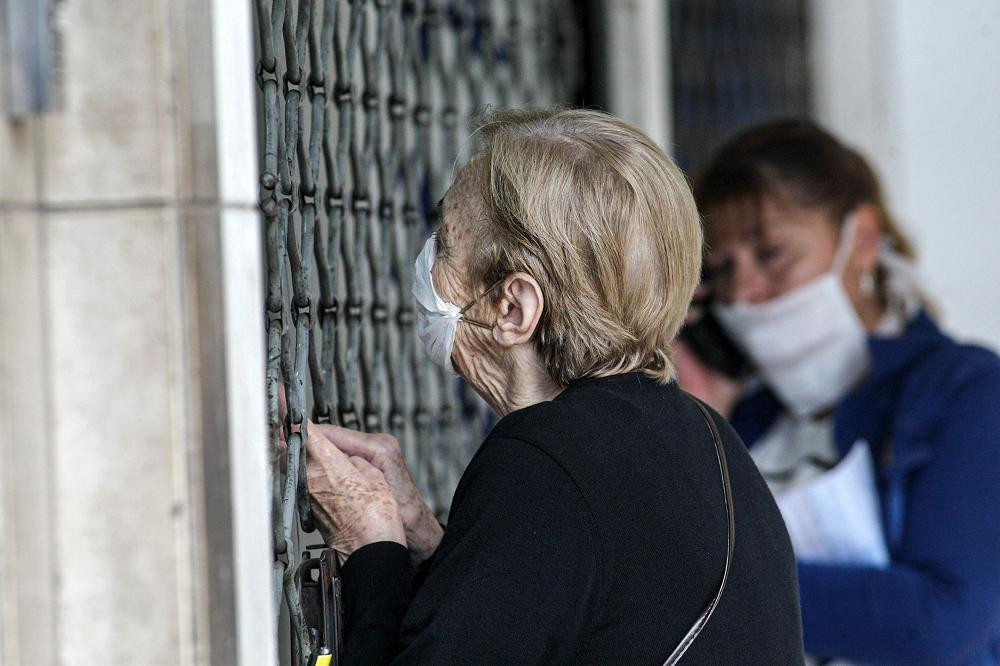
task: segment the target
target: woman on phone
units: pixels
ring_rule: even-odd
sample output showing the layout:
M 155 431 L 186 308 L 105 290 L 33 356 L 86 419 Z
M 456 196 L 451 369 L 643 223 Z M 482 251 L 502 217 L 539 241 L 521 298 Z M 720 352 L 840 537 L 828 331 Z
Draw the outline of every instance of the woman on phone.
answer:
M 805 648 L 810 655 L 867 664 L 997 665 L 1000 652 L 1000 480 L 1000 362 L 994 352 L 958 343 L 940 331 L 912 279 L 911 248 L 886 209 L 875 174 L 860 155 L 808 121 L 786 121 L 749 129 L 718 150 L 694 187 L 706 230 L 706 277 L 697 313 L 714 319 L 750 361 L 750 376 L 728 377 L 699 360 L 697 345 L 680 345 L 680 383 L 731 419 L 783 509 L 797 553 Z M 830 470 L 857 469 L 868 466 L 873 523 L 878 536 L 852 555 L 803 556 L 813 544 L 795 538 L 806 505 L 784 500 L 819 482 L 830 497 Z M 834 533 L 865 501 L 864 484 L 859 484 L 846 506 L 813 506 L 826 524 L 802 524 L 803 534 Z M 730 374 L 738 374 L 739 363 L 729 363 Z

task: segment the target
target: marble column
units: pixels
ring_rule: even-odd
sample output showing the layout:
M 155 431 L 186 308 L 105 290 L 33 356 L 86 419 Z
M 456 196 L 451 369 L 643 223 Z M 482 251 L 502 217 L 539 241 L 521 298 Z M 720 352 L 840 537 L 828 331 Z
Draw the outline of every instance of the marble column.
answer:
M 65 0 L 55 5 L 60 47 L 55 108 L 31 115 L 0 115 L 0 662 L 12 665 L 273 664 L 275 651 L 270 578 L 269 494 L 264 410 L 260 238 L 256 201 L 257 158 L 250 3 L 221 0 Z

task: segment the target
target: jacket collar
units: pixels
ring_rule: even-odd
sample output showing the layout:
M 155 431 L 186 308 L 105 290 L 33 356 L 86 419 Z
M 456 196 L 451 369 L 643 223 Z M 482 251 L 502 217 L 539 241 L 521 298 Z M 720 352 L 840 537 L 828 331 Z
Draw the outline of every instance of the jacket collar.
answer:
M 888 337 L 869 336 L 869 347 L 871 354 L 872 368 L 865 382 L 877 382 L 889 376 L 897 375 L 906 370 L 931 349 L 948 340 L 930 317 L 924 310 L 920 310 L 909 323 L 901 335 Z
M 885 475 L 891 470 L 905 471 L 925 460 L 930 453 L 930 448 L 922 439 L 897 431 L 898 417 L 904 406 L 905 382 L 912 369 L 928 357 L 931 351 L 948 340 L 925 311 L 920 311 L 899 337 L 871 337 L 868 342 L 871 353 L 872 368 L 867 378 L 841 402 L 835 413 L 834 440 L 843 456 L 857 439 L 865 439 L 877 456 L 877 467 Z
M 845 454 L 857 439 L 866 439 L 875 451 L 883 452 L 890 458 L 879 461 L 879 466 L 913 463 L 924 457 L 924 452 L 917 450 L 890 450 L 882 445 L 890 436 L 901 385 L 909 369 L 926 356 L 927 352 L 947 339 L 926 312 L 921 310 L 910 322 L 901 335 L 892 337 L 870 336 L 868 342 L 872 367 L 864 381 L 844 398 L 836 409 L 834 419 L 834 438 L 841 455 Z M 752 446 L 771 426 L 784 410 L 770 389 L 762 388 L 741 401 L 734 411 L 731 421 L 748 446 Z

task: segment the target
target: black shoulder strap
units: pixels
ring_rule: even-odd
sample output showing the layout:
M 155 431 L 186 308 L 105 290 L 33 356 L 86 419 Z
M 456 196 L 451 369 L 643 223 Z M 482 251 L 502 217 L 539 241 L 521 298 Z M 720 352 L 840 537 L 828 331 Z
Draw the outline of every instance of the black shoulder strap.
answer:
M 711 431 L 714 441 L 723 484 L 728 525 L 726 560 L 722 578 L 718 590 L 684 637 L 665 662 L 663 666 L 673 666 L 677 664 L 711 617 L 720 600 L 727 581 L 731 566 L 734 548 L 735 534 L 733 500 L 728 468 L 722 440 L 716 425 L 708 411 L 699 401 L 695 401 Z

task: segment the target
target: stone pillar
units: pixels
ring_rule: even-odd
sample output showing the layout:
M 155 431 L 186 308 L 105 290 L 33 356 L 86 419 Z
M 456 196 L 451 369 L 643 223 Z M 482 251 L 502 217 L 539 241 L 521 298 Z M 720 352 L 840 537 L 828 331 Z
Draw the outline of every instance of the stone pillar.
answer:
M 603 67 L 608 89 L 608 110 L 643 130 L 668 153 L 672 153 L 672 117 L 670 75 L 670 36 L 669 3 L 662 0 L 611 0 L 597 4 L 606 30 Z
M 270 524 L 263 376 L 260 228 L 255 206 L 257 167 L 250 3 L 221 0 L 64 0 L 56 4 L 61 32 L 61 70 L 57 109 L 16 118 L 0 115 L 0 662 L 7 665 L 273 664 L 275 651 L 270 573 Z

